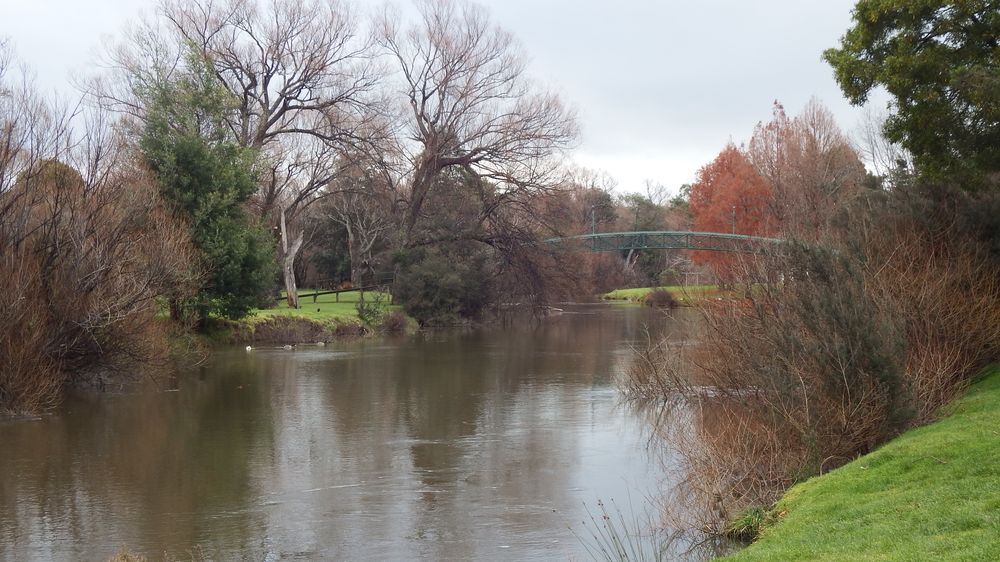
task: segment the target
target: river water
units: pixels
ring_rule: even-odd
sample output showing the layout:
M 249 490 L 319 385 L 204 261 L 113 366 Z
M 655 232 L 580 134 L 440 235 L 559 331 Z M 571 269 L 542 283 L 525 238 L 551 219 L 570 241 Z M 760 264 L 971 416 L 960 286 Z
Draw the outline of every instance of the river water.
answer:
M 436 332 L 396 339 L 369 338 L 332 345 L 219 350 L 197 371 L 180 376 L 170 389 L 72 395 L 57 413 L 36 420 L 0 421 L 0 560 L 105 560 L 123 546 L 154 559 L 202 557 L 210 559 L 537 560 L 588 558 L 583 544 L 594 528 L 583 523 L 603 499 L 630 520 L 655 521 L 655 508 L 648 503 L 665 487 L 660 454 L 648 445 L 648 420 L 622 403 L 611 379 L 630 358 L 630 346 L 644 339 L 647 324 L 656 332 L 676 322 L 644 308 L 608 305 L 580 305 L 538 322 L 466 331 Z

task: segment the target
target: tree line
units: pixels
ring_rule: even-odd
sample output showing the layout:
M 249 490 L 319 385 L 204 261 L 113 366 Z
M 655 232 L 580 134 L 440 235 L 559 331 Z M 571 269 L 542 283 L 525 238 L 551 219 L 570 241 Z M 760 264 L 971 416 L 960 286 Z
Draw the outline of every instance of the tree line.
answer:
M 835 256 L 854 255 L 859 275 L 893 270 L 866 267 L 890 256 L 924 256 L 930 272 L 956 247 L 1000 256 L 995 148 L 996 16 L 991 4 L 858 2 L 854 27 L 825 55 L 849 99 L 862 104 L 873 87 L 884 86 L 895 100 L 887 115 L 870 119 L 859 143 L 853 143 L 815 100 L 792 118 L 776 103 L 771 120 L 758 126 L 745 146 L 728 146 L 675 196 L 651 183 L 644 194 L 614 195 L 614 181 L 598 172 L 567 168 L 565 157 L 577 141 L 577 118 L 565 102 L 526 75 L 525 55 L 513 36 L 491 22 L 485 9 L 457 0 L 420 0 L 410 21 L 391 5 L 367 20 L 338 0 L 163 0 L 153 16 L 127 27 L 104 51 L 101 72 L 80 81 L 80 100 L 46 99 L 18 67 L 12 44 L 0 44 L 0 352 L 5 361 L 0 406 L 28 411 L 51 406 L 66 382 L 99 383 L 137 361 L 164 364 L 172 353 L 170 333 L 216 316 L 236 318 L 273 303 L 279 286 L 295 308 L 299 281 L 365 284 L 393 275 L 395 296 L 413 317 L 427 324 L 475 319 L 514 303 L 531 306 L 619 287 L 683 283 L 691 273 L 737 285 L 773 287 L 776 275 L 792 283 L 815 278 L 820 262 L 761 264 L 722 254 L 643 252 L 565 255 L 540 242 L 548 237 L 611 230 L 702 230 L 779 236 L 810 247 L 841 248 Z M 877 280 L 860 283 L 864 288 L 913 286 Z M 914 244 L 894 253 L 886 240 Z
M 130 24 L 103 52 L 99 71 L 78 81 L 79 98 L 42 96 L 8 42 L 0 43 L 0 284 L 0 355 L 4 360 L 0 407 L 32 412 L 52 406 L 65 383 L 103 385 L 135 364 L 165 365 L 177 350 L 176 335 L 216 317 L 239 318 L 273 304 L 281 286 L 289 307 L 298 307 L 298 280 L 313 269 L 321 282 L 348 281 L 360 286 L 393 275 L 397 300 L 422 323 L 451 323 L 476 319 L 510 304 L 539 307 L 553 299 L 653 278 L 663 270 L 649 257 L 594 258 L 585 276 L 540 240 L 631 219 L 632 228 L 659 228 L 670 214 L 665 204 L 639 196 L 618 200 L 598 174 L 567 169 L 565 157 L 578 138 L 574 111 L 527 75 L 525 54 L 513 36 L 491 22 L 484 8 L 458 0 L 420 0 L 410 21 L 391 5 L 367 20 L 340 0 L 163 0 L 151 17 Z

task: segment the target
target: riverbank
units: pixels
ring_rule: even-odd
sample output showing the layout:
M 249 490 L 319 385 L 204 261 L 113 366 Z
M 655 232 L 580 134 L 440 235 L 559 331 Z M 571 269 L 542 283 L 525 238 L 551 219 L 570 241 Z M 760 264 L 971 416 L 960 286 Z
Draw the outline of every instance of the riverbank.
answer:
M 979 560 L 1000 559 L 1000 366 L 994 366 L 961 398 L 949 407 L 946 417 L 933 424 L 907 432 L 877 450 L 823 476 L 816 477 L 791 488 L 772 510 L 770 520 L 757 542 L 729 559 L 737 561 L 817 559 L 836 560 L 915 560 L 924 559 Z
M 256 309 L 247 317 L 237 321 L 213 319 L 204 328 L 204 335 L 213 343 L 238 344 L 287 344 L 329 342 L 339 338 L 360 336 L 374 331 L 407 332 L 415 330 L 415 322 L 404 315 L 399 306 L 389 304 L 392 298 L 386 293 L 364 291 L 364 299 L 368 306 L 369 318 L 362 318 L 358 304 L 362 297 L 360 290 L 314 297 L 314 290 L 300 289 L 300 309 L 291 309 L 283 299 L 272 309 Z
M 670 293 L 676 302 L 681 305 L 689 304 L 701 300 L 719 298 L 731 298 L 735 295 L 731 290 L 721 289 L 716 285 L 692 285 L 688 286 L 670 286 L 618 289 L 601 295 L 601 300 L 612 301 L 620 301 L 642 303 L 648 294 L 655 290 L 664 290 Z

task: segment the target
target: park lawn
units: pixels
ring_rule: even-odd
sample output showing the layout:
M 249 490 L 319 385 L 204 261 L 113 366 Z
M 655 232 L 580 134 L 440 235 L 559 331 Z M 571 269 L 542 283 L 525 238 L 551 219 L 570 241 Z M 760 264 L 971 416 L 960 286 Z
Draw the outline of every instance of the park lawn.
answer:
M 729 291 L 721 290 L 715 285 L 693 285 L 689 286 L 671 286 L 618 289 L 602 295 L 602 300 L 614 300 L 636 302 L 641 302 L 647 294 L 655 289 L 660 289 L 669 291 L 676 301 L 683 302 L 717 297 L 726 298 L 732 295 Z
M 311 295 L 316 291 L 309 289 L 299 289 L 300 309 L 290 309 L 285 300 L 281 300 L 274 309 L 257 309 L 249 319 L 253 323 L 277 316 L 286 316 L 304 318 L 321 322 L 339 321 L 344 322 L 360 322 L 357 312 L 356 304 L 360 298 L 360 291 L 343 292 L 338 295 L 331 294 L 318 296 L 315 303 Z M 383 303 L 388 303 L 390 299 L 388 293 L 382 293 L 371 291 L 365 291 L 364 296 L 367 301 L 380 298 Z M 400 310 L 400 306 L 385 304 L 386 311 Z
M 1000 560 L 1000 366 L 996 366 L 948 409 L 943 420 L 903 434 L 877 450 L 823 476 L 816 477 L 791 488 L 772 510 L 777 522 L 766 528 L 757 542 L 730 558 L 736 561 L 771 560 Z

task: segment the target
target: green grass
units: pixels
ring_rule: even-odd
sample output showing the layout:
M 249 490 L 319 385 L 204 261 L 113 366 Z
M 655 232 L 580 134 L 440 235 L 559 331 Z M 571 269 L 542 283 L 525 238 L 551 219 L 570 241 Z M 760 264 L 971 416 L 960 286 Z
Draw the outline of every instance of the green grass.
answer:
M 684 302 L 716 297 L 727 298 L 732 294 L 728 291 L 721 290 L 715 285 L 693 285 L 689 286 L 672 286 L 619 289 L 602 295 L 602 300 L 614 300 L 634 302 L 640 302 L 647 294 L 655 289 L 661 289 L 669 291 L 677 302 Z
M 275 308 L 254 310 L 249 316 L 235 321 L 218 318 L 211 319 L 202 326 L 202 335 L 213 344 L 275 343 L 293 343 L 329 341 L 339 337 L 352 337 L 378 329 L 379 325 L 368 325 L 359 317 L 356 306 L 360 298 L 360 291 L 343 292 L 338 295 L 320 295 L 314 303 L 312 295 L 315 291 L 308 289 L 300 289 L 300 309 L 290 309 L 284 300 L 277 302 Z M 390 294 L 366 290 L 364 296 L 367 303 L 380 298 L 384 314 L 402 309 L 398 306 L 389 304 Z M 406 332 L 412 331 L 417 326 L 412 319 L 407 319 Z
M 772 511 L 777 523 L 764 530 L 759 541 L 730 558 L 738 561 L 769 560 L 1000 560 L 1000 369 L 998 365 L 949 408 L 947 417 L 933 424 L 907 432 L 881 448 L 823 476 L 815 477 L 790 489 Z
M 248 318 L 250 322 L 260 321 L 275 316 L 288 316 L 299 317 L 322 322 L 339 321 L 359 322 L 356 305 L 360 297 L 360 291 L 340 293 L 338 303 L 338 295 L 322 295 L 317 298 L 315 303 L 310 295 L 316 291 L 309 289 L 299 289 L 300 309 L 290 309 L 285 300 L 280 301 L 276 308 L 255 310 L 253 315 Z M 364 295 L 367 302 L 380 296 L 383 303 L 389 303 L 389 294 L 366 291 Z M 386 304 L 386 311 L 392 311 L 397 310 L 401 307 Z

